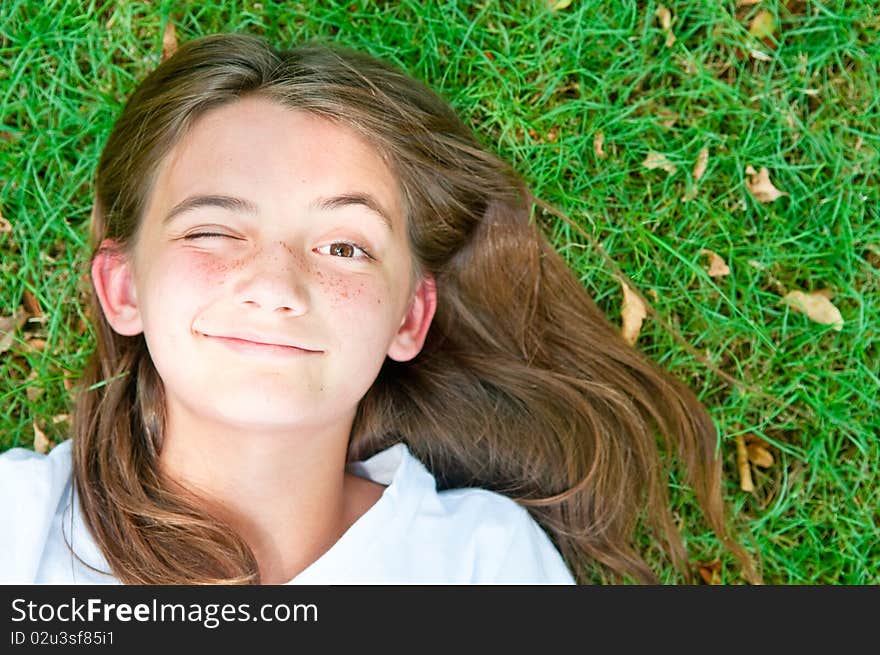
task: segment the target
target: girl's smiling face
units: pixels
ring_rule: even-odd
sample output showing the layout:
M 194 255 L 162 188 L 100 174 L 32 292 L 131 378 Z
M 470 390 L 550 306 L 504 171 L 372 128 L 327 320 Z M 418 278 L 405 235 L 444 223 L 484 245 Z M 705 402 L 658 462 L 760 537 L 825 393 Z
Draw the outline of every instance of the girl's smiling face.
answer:
M 420 352 L 437 300 L 432 277 L 413 283 L 413 268 L 399 186 L 380 155 L 351 129 L 263 98 L 249 97 L 205 112 L 161 164 L 131 259 L 97 256 L 91 273 L 109 324 L 122 335 L 143 333 L 153 362 L 163 381 L 169 406 L 214 421 L 252 427 L 323 426 L 352 418 L 356 406 L 376 378 L 386 356 L 404 362 Z

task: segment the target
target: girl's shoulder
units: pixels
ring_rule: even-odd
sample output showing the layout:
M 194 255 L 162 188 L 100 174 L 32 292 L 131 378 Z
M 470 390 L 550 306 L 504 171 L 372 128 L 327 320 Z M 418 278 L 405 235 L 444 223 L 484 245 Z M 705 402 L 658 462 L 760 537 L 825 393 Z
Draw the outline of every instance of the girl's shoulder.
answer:
M 22 448 L 13 448 L 0 454 L 0 557 L 0 583 L 8 584 L 34 579 L 42 551 L 51 529 L 53 519 L 69 485 L 72 471 L 71 442 L 67 439 L 45 455 Z
M 572 584 L 574 580 L 563 559 L 547 534 L 526 509 L 507 496 L 487 489 L 475 487 L 437 490 L 435 478 L 423 463 L 412 454 L 404 444 L 398 444 L 382 454 L 390 460 L 385 479 L 380 481 L 390 485 L 387 491 L 395 502 L 394 520 L 385 523 L 386 528 L 397 523 L 401 529 L 397 535 L 392 528 L 390 538 L 397 543 L 406 543 L 408 552 L 417 553 L 418 569 L 450 572 L 445 581 L 476 583 L 509 584 Z M 401 553 L 395 555 L 400 562 Z
M 573 576 L 549 536 L 527 510 L 505 495 L 482 488 L 466 488 L 438 492 L 437 497 L 455 523 L 460 545 L 476 553 L 473 582 L 496 584 L 574 584 Z
M 3 498 L 17 497 L 24 501 L 23 493 L 26 489 L 36 495 L 35 501 L 60 484 L 62 489 L 69 481 L 72 470 L 72 442 L 68 439 L 55 447 L 47 454 L 40 454 L 26 448 L 16 447 L 0 453 L 0 487 L 6 493 Z

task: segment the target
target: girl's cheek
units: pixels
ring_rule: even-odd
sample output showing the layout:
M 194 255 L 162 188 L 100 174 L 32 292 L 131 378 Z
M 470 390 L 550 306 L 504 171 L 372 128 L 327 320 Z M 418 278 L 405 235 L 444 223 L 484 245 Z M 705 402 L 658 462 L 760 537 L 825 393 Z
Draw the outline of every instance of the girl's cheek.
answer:
M 318 288 L 330 307 L 341 309 L 348 309 L 363 311 L 370 305 L 374 307 L 379 307 L 381 303 L 381 282 L 361 277 L 335 275 L 317 270 L 315 274 Z
M 191 274 L 199 279 L 215 283 L 225 280 L 232 267 L 230 263 L 218 257 L 213 257 L 209 256 L 201 257 L 197 256 L 192 258 L 188 266 Z
M 227 261 L 219 257 L 211 256 L 207 253 L 194 253 L 189 256 L 177 259 L 171 268 L 171 274 L 175 276 L 187 276 L 183 278 L 178 277 L 177 280 L 187 280 L 194 284 L 203 285 L 218 285 L 224 283 L 233 266 Z

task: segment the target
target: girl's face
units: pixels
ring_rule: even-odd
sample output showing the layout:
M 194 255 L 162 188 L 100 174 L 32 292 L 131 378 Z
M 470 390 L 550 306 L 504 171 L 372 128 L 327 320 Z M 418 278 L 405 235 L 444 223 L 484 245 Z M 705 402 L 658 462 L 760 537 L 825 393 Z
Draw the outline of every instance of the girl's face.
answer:
M 431 277 L 413 286 L 411 256 L 397 182 L 381 157 L 350 129 L 262 98 L 247 98 L 206 112 L 162 163 L 130 261 L 96 260 L 92 276 L 109 322 L 119 334 L 144 334 L 150 355 L 164 383 L 168 402 L 192 414 L 249 427 L 317 426 L 352 417 L 357 404 L 374 381 L 387 355 L 401 362 L 413 358 L 421 348 L 434 311 L 435 295 Z

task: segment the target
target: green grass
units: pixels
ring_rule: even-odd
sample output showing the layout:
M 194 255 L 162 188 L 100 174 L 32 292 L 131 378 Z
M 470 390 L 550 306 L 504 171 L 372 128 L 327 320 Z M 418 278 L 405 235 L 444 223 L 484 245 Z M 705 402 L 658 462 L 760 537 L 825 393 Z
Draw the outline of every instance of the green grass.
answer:
M 0 207 L 13 232 L 0 235 L 0 316 L 10 316 L 28 291 L 39 301 L 43 316 L 23 325 L 12 348 L 0 355 L 0 448 L 32 445 L 34 420 L 57 442 L 68 425 L 51 419 L 70 410 L 65 378 L 74 379 L 94 345 L 81 325 L 80 287 L 91 201 L 91 176 L 106 137 L 132 86 L 158 63 L 165 21 L 174 20 L 180 41 L 212 32 L 246 29 L 285 45 L 313 37 L 329 38 L 394 61 L 444 94 L 489 148 L 511 161 L 543 199 L 570 215 L 651 300 L 657 314 L 696 351 L 686 348 L 656 320 L 647 320 L 637 345 L 697 390 L 722 431 L 726 494 L 747 544 L 761 551 L 766 583 L 880 583 L 880 419 L 880 371 L 878 299 L 880 264 L 878 85 L 880 13 L 873 2 L 765 2 L 740 9 L 733 0 L 669 1 L 675 43 L 668 48 L 652 3 L 580 1 L 553 13 L 537 2 L 368 2 L 272 3 L 98 2 L 5 0 L 0 11 Z M 618 322 L 621 294 L 612 270 L 581 233 L 559 219 L 542 219 L 552 240 L 612 320 Z M 739 582 L 735 567 L 696 515 L 690 495 L 673 480 L 674 500 L 694 560 L 723 559 L 722 582 Z M 780 302 L 785 290 L 830 288 L 846 322 L 841 332 L 813 322 Z M 771 444 L 775 465 L 755 470 L 755 493 L 740 492 L 734 454 L 736 433 L 755 433 Z M 790 194 L 766 205 L 753 200 L 746 186 L 745 166 L 767 167 L 775 185 Z M 762 44 L 747 33 L 751 18 L 764 8 L 774 14 L 779 30 Z M 708 278 L 701 248 L 720 253 L 733 271 L 724 278 Z M 650 151 L 662 153 L 678 167 L 674 174 L 640 165 Z M 695 183 L 689 173 L 702 147 L 710 150 L 706 174 Z M 660 557 L 651 555 L 664 581 L 679 579 Z M 595 157 L 592 140 L 604 133 L 606 159 Z M 41 352 L 22 345 L 37 336 L 47 342 Z M 730 385 L 700 359 L 738 380 Z M 768 55 L 760 60 L 748 55 L 753 48 Z

